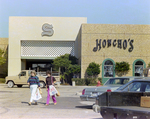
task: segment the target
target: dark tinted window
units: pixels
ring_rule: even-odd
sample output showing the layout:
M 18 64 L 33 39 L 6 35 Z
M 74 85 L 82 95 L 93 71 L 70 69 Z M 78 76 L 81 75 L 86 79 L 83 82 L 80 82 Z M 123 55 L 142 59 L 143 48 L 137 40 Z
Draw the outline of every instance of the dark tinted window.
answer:
M 26 76 L 26 71 L 25 73 L 24 71 L 20 73 L 20 76 Z
M 113 77 L 113 73 L 114 71 L 113 66 L 113 62 L 109 60 L 107 60 L 104 64 L 104 77 Z
M 143 62 L 142 61 L 138 61 L 134 64 L 137 65 L 143 65 Z
M 113 65 L 113 62 L 109 60 L 108 59 L 105 63 L 105 65 Z

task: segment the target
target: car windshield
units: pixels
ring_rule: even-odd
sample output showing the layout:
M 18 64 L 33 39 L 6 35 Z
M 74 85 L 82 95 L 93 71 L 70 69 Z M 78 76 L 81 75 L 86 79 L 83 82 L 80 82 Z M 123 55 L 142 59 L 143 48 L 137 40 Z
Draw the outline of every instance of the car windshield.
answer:
M 150 82 L 144 81 L 135 81 L 133 82 L 123 89 L 123 91 L 128 91 L 135 92 L 133 91 L 140 92 L 150 92 Z
M 106 83 L 105 85 L 123 85 L 129 82 L 129 78 L 111 78 L 113 79 L 109 79 Z
M 25 71 L 21 71 L 23 72 L 20 72 L 19 76 L 26 76 L 26 72 Z

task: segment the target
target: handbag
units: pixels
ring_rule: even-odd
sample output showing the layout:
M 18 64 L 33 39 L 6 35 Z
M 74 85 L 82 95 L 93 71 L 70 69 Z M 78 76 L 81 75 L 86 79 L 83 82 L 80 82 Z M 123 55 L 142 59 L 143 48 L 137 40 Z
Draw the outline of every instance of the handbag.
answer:
M 57 90 L 56 96 L 60 96 L 60 92 Z
M 39 92 L 42 96 L 42 89 L 39 89 Z

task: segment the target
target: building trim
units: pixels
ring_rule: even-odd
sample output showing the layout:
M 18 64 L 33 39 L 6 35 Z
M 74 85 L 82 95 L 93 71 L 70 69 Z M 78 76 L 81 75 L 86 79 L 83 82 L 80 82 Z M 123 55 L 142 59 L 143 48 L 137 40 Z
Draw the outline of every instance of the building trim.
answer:
M 144 68 L 146 68 L 146 64 L 144 60 L 140 59 L 136 59 L 133 63 L 132 68 L 132 73 L 134 77 L 135 75 L 135 63 L 138 61 L 142 61 L 144 65 Z
M 104 77 L 104 63 L 108 60 L 112 61 L 113 63 L 113 77 L 115 77 L 115 64 L 114 60 L 110 59 L 112 58 L 108 58 L 104 60 L 102 64 L 102 82 L 103 84 L 110 78 L 112 77 L 105 78 L 107 77 Z
M 21 56 L 21 59 L 55 59 L 57 57 L 31 57 Z

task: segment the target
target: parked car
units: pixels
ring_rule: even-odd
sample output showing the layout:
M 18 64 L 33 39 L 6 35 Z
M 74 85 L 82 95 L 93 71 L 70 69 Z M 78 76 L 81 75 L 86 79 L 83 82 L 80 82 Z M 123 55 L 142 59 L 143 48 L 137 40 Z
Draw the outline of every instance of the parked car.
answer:
M 150 119 L 150 109 L 145 107 L 140 107 L 141 105 L 139 104 L 144 104 L 146 103 L 141 103 L 141 96 L 146 98 L 147 97 L 146 101 L 150 102 L 149 101 L 148 98 L 150 95 L 150 78 L 146 78 L 142 79 L 136 79 L 131 81 L 123 86 L 119 88 L 115 91 L 113 92 L 109 92 L 103 93 L 103 94 L 98 96 L 96 100 L 96 105 L 92 106 L 94 111 L 99 113 L 100 112 L 103 118 L 106 119 L 113 119 L 111 118 L 118 119 L 134 119 L 132 118 L 141 119 Z
M 96 99 L 97 96 L 105 92 L 110 92 L 110 91 L 112 92 L 119 88 L 121 86 L 129 82 L 130 81 L 134 80 L 135 79 L 139 79 L 142 77 L 114 77 L 116 78 L 111 78 L 106 81 L 103 86 L 92 88 L 87 88 L 83 89 L 82 94 L 80 97 L 81 100 L 86 100 L 84 101 L 92 100 Z
M 5 78 L 5 82 L 8 86 L 9 87 L 11 88 L 15 86 L 13 85 L 17 85 L 17 87 L 22 87 L 22 85 L 27 85 L 27 81 L 30 75 L 32 70 L 22 70 L 18 75 L 14 76 L 8 76 Z M 44 88 L 46 83 L 45 82 L 45 77 L 41 76 L 37 76 L 39 77 L 40 85 L 40 86 Z
M 150 92 L 150 78 L 146 77 L 145 77 L 141 79 L 136 80 L 138 79 L 133 80 L 122 86 L 115 90 L 115 92 Z

